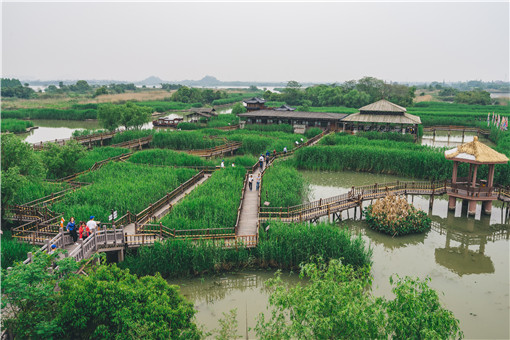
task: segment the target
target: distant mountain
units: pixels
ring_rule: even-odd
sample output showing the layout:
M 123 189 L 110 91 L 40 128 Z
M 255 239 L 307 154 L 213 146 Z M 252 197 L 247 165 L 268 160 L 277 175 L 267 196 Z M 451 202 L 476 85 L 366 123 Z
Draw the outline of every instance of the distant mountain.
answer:
M 141 81 L 135 82 L 136 85 L 159 85 L 162 83 L 168 83 L 160 78 L 155 76 L 151 76 Z

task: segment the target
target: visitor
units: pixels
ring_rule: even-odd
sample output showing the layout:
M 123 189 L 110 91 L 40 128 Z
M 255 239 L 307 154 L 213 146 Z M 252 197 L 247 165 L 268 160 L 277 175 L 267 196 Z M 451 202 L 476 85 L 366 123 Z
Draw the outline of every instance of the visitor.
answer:
M 284 154 L 287 154 L 287 150 L 286 145 L 283 150 Z
M 235 167 L 235 162 L 233 162 L 232 165 L 232 167 Z
M 91 231 L 90 230 L 88 225 L 83 221 L 80 222 L 79 234 L 79 238 L 83 240 L 84 240 L 89 236 Z
M 264 159 L 263 155 L 261 154 L 259 158 L 259 166 L 261 170 L 263 169 L 263 165 Z
M 256 183 L 256 190 L 258 191 L 260 186 L 261 180 L 261 176 L 260 172 L 257 176 Z
M 52 244 L 48 252 L 48 254 L 51 254 L 55 252 L 57 247 L 56 246 L 55 244 Z
M 91 233 L 95 232 L 96 228 L 97 228 L 97 224 L 94 220 L 95 216 L 90 216 L 90 220 L 86 224 L 90 232 Z
M 248 180 L 248 182 L 249 190 L 252 191 L 253 177 L 252 173 L 251 175 L 250 173 Z
M 74 217 L 71 217 L 66 227 L 67 231 L 69 231 L 73 240 L 74 243 L 76 244 L 78 237 L 78 236 L 76 228 L 75 219 Z
M 297 141 L 295 141 L 296 146 L 300 145 L 299 144 L 299 142 Z
M 275 157 L 276 159 L 277 153 L 275 149 L 273 151 L 273 157 Z
M 224 161 L 223 159 L 220 165 L 221 168 L 224 168 L 225 166 Z

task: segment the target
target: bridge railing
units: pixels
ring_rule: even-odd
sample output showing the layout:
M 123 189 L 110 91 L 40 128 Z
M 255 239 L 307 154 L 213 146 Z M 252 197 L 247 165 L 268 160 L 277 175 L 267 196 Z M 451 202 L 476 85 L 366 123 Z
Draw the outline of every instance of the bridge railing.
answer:
M 210 148 L 204 149 L 188 150 L 183 150 L 189 154 L 195 155 L 203 157 L 213 157 L 211 156 L 222 154 L 239 149 L 242 145 L 242 143 L 240 142 L 228 142 L 226 144 Z
M 144 137 L 115 144 L 111 145 L 111 147 L 126 148 L 130 148 L 134 146 L 138 146 L 150 143 L 153 137 L 154 136 L 151 135 Z
M 66 139 L 56 139 L 52 141 L 41 142 L 32 144 L 33 150 L 41 150 L 49 143 L 55 143 L 61 145 L 65 145 L 65 143 L 71 140 L 75 140 L 82 144 L 94 142 L 112 138 L 117 132 L 107 132 L 105 133 L 95 134 L 83 136 L 73 137 Z

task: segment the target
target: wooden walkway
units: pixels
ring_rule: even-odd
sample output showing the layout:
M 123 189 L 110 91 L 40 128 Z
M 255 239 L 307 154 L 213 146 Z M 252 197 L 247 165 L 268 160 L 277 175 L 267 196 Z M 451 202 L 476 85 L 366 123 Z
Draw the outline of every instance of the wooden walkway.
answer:
M 34 150 L 41 150 L 48 146 L 48 143 L 54 143 L 62 146 L 71 140 L 74 140 L 83 145 L 85 145 L 91 148 L 93 144 L 98 143 L 102 146 L 104 141 L 112 139 L 116 134 L 118 132 L 108 132 L 106 133 L 94 134 L 86 136 L 73 137 L 65 139 L 56 139 L 52 141 L 49 141 L 37 143 L 33 143 L 32 146 Z
M 242 147 L 242 142 L 227 142 L 226 144 L 207 149 L 185 150 L 188 154 L 194 155 L 206 158 L 206 159 L 211 157 L 223 155 L 229 153 L 232 155 L 234 151 Z

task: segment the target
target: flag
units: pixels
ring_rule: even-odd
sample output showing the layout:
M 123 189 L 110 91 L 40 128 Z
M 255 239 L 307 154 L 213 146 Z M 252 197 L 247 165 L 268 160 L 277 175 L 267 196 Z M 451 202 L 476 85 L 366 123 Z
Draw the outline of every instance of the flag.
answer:
M 64 226 L 64 222 L 65 220 L 62 216 L 61 218 L 60 225 L 62 229 Z

